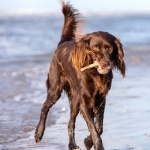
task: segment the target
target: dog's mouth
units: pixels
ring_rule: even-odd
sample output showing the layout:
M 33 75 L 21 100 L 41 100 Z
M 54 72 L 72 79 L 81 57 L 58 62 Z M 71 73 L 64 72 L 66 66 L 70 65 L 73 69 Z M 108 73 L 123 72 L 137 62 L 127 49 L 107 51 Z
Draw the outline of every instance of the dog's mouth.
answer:
M 94 61 L 93 63 L 87 66 L 81 68 L 81 72 L 82 72 L 88 69 L 95 68 L 96 68 L 99 74 L 106 74 L 111 70 L 112 66 L 113 65 L 107 65 L 101 64 L 97 61 Z

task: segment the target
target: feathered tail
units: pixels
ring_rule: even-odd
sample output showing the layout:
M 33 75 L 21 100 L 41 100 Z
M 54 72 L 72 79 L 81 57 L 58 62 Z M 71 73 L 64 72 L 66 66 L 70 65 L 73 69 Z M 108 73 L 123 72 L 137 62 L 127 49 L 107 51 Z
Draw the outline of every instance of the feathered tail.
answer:
M 62 33 L 60 41 L 58 45 L 59 45 L 67 41 L 69 41 L 75 39 L 75 35 L 77 28 L 78 23 L 82 22 L 83 21 L 79 20 L 79 15 L 80 15 L 77 10 L 72 7 L 69 2 L 67 3 L 66 4 L 63 0 L 62 2 L 62 12 L 64 16 L 64 24 L 62 29 Z

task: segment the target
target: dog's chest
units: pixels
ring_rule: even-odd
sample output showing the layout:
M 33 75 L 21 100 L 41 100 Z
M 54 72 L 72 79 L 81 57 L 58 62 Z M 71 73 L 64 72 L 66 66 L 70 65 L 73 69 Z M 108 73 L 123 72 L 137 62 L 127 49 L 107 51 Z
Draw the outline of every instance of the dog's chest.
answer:
M 98 76 L 94 78 L 94 84 L 96 91 L 95 90 L 96 94 L 99 93 L 101 97 L 105 97 L 107 94 L 110 88 L 111 84 L 111 80 L 109 76 L 107 77 L 100 77 Z

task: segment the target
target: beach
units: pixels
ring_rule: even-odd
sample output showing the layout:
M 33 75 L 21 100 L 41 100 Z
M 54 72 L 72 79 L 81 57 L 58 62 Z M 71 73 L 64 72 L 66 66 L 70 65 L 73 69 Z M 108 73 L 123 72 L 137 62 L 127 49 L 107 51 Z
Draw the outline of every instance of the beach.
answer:
M 1 82 L 0 91 L 0 150 L 19 150 L 24 149 L 28 150 L 32 149 L 37 150 L 68 150 L 68 137 L 67 126 L 69 118 L 69 102 L 64 92 L 59 100 L 50 111 L 47 119 L 46 128 L 42 141 L 38 143 L 35 143 L 34 138 L 35 129 L 39 119 L 41 109 L 46 97 L 46 80 L 50 62 L 60 37 L 63 20 L 63 16 L 16 16 L 4 16 L 0 18 L 0 84 Z M 150 103 L 149 99 L 150 95 L 150 67 L 150 31 L 147 26 L 150 22 L 150 15 L 146 14 L 133 14 L 135 15 L 112 16 L 101 16 L 97 15 L 93 16 L 87 16 L 87 21 L 85 27 L 85 32 L 91 32 L 100 30 L 107 31 L 111 33 L 121 40 L 124 48 L 125 58 L 127 69 L 125 79 L 114 69 L 114 77 L 112 83 L 112 87 L 107 97 L 104 119 L 104 131 L 102 135 L 103 145 L 106 150 L 149 150 L 150 144 L 150 131 L 149 127 L 150 123 Z M 83 150 L 85 149 L 83 142 L 84 140 L 89 134 L 86 123 L 80 114 L 79 114 L 77 119 L 75 132 L 77 145 Z

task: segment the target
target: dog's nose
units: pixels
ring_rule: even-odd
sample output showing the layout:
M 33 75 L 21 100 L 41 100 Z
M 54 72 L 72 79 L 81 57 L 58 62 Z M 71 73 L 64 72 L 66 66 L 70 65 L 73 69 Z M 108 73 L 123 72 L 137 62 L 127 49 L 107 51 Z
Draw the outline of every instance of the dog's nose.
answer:
M 110 66 L 110 63 L 106 61 L 102 61 L 104 62 L 101 62 L 101 67 L 104 68 Z

